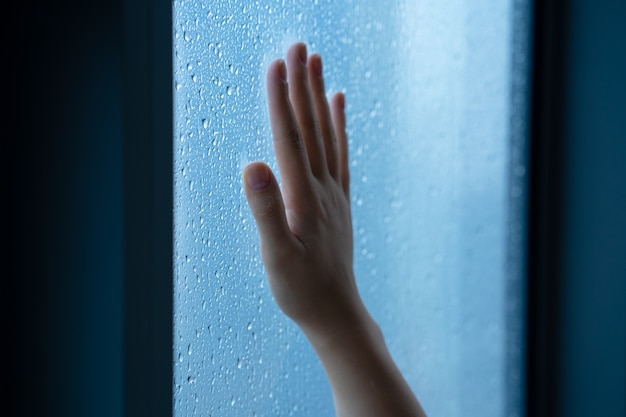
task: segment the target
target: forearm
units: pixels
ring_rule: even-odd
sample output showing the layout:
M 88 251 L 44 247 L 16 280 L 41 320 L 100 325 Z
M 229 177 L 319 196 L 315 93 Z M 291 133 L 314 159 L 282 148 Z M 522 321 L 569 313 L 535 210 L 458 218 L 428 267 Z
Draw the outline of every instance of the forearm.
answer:
M 386 346 L 382 333 L 361 302 L 353 311 L 354 315 L 350 320 L 339 320 L 332 325 L 320 330 L 303 328 L 306 335 L 316 352 L 323 366 L 331 385 L 336 409 L 338 417 L 367 417 L 371 416 L 422 417 L 426 415 L 395 364 Z

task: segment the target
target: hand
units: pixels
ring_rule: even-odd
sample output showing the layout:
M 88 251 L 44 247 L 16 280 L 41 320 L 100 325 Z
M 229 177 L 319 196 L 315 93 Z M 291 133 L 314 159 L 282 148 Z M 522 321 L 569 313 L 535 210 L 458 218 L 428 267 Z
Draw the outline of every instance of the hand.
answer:
M 323 329 L 341 317 L 350 317 L 362 306 L 353 275 L 353 244 L 349 192 L 349 176 L 343 93 L 335 93 L 329 105 L 326 99 L 321 58 L 317 53 L 307 57 L 306 45 L 297 42 L 288 49 L 286 64 L 280 59 L 273 62 L 268 69 L 267 82 L 270 118 L 275 152 L 282 180 L 281 190 L 274 175 L 266 164 L 259 162 L 250 163 L 244 170 L 245 193 L 260 233 L 262 257 L 274 297 L 282 311 L 304 329 Z
M 270 116 L 275 152 L 283 184 L 281 191 L 274 175 L 265 163 L 252 162 L 244 170 L 245 192 L 260 234 L 262 256 L 273 295 L 280 308 L 300 326 L 318 355 L 331 384 L 337 415 L 341 417 L 399 416 L 424 417 L 423 411 L 387 350 L 382 333 L 363 305 L 356 286 L 353 271 L 353 243 L 349 191 L 349 177 L 343 94 L 334 94 L 329 107 L 325 95 L 321 57 L 315 53 L 309 57 L 304 44 L 296 43 L 287 52 L 287 63 L 277 59 L 270 65 L 267 77 Z

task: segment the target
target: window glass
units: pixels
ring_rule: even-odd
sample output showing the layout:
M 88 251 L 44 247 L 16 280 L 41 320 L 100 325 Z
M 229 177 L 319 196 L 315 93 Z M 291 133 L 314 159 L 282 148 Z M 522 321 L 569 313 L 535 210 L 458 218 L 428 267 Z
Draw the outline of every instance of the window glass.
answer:
M 393 357 L 429 415 L 464 416 L 503 416 L 507 401 L 507 377 L 521 378 L 521 365 L 507 369 L 507 259 L 508 231 L 512 32 L 513 1 L 333 1 L 329 0 L 257 1 L 178 1 L 174 2 L 175 187 L 174 380 L 175 416 L 334 415 L 331 391 L 314 352 L 296 326 L 280 312 L 271 297 L 259 255 L 258 236 L 241 187 L 241 170 L 250 160 L 265 160 L 276 172 L 265 92 L 265 72 L 270 61 L 283 55 L 292 41 L 306 41 L 309 51 L 322 53 L 328 93 L 339 90 L 346 92 L 355 247 L 355 273 L 363 299 L 383 331 Z

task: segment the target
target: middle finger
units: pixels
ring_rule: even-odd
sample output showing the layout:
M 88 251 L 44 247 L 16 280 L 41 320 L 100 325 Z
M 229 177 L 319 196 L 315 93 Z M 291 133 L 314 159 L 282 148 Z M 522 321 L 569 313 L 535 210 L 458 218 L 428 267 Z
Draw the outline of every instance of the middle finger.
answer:
M 318 120 L 315 111 L 308 82 L 307 53 L 306 45 L 303 43 L 296 43 L 290 47 L 287 53 L 287 67 L 289 90 L 289 95 L 294 111 L 305 145 L 312 173 L 317 177 L 323 174 L 326 167 L 326 163 L 323 145 L 321 141 L 320 129 Z

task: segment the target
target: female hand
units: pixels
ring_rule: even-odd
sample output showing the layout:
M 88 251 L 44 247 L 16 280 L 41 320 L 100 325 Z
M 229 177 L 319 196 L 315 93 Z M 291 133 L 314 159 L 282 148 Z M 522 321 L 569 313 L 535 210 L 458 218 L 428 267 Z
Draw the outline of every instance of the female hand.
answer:
M 301 327 L 309 329 L 325 328 L 328 323 L 350 314 L 361 304 L 353 274 L 353 244 L 349 192 L 349 176 L 343 93 L 336 93 L 328 105 L 325 92 L 321 57 L 317 54 L 307 55 L 306 45 L 297 42 L 288 50 L 286 63 L 280 59 L 273 62 L 268 69 L 267 80 L 270 118 L 275 152 L 283 186 L 278 186 L 275 176 L 266 164 L 259 162 L 250 163 L 244 170 L 245 192 L 260 233 L 262 257 L 274 297 L 281 309 Z

